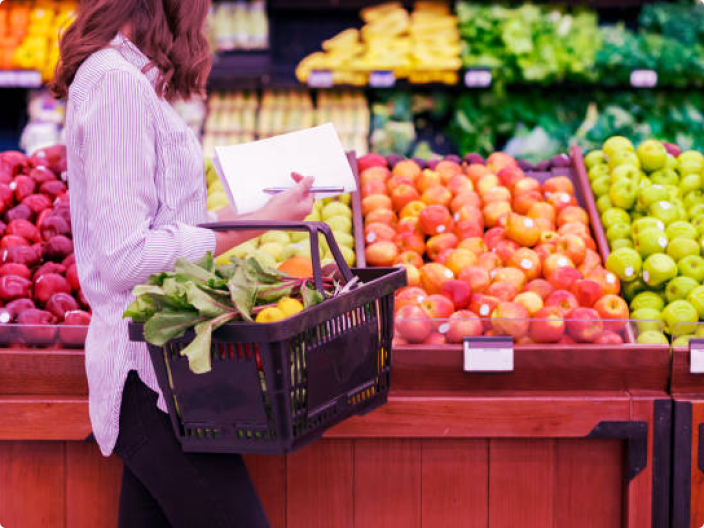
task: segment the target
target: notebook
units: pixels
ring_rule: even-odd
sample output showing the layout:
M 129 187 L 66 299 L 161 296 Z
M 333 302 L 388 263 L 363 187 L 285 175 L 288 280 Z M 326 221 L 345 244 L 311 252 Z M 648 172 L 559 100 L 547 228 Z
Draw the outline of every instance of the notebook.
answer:
M 216 147 L 213 164 L 235 210 L 240 214 L 250 213 L 263 207 L 272 196 L 264 190 L 277 187 L 290 187 L 296 184 L 290 176 L 293 171 L 305 176 L 314 176 L 314 187 L 336 187 L 342 189 L 342 193 L 316 193 L 316 198 L 323 198 L 356 191 L 356 181 L 347 157 L 332 122 L 323 125 L 244 144 L 220 147 Z

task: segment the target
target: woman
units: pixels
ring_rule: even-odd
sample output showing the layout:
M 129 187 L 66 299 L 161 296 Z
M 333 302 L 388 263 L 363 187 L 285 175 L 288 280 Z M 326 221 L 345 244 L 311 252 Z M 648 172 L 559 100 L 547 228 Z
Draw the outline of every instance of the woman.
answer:
M 61 58 L 52 88 L 58 97 L 68 97 L 66 124 L 71 211 L 77 267 L 82 289 L 94 312 L 86 343 L 86 367 L 89 384 L 90 417 L 95 437 L 105 457 L 114 452 L 125 462 L 119 510 L 120 527 L 196 527 L 203 526 L 260 528 L 268 523 L 240 455 L 184 454 L 172 431 L 164 402 L 145 345 L 128 341 L 127 323 L 121 315 L 132 299 L 131 290 L 154 273 L 171 269 L 177 258 L 199 259 L 210 250 L 220 254 L 255 234 L 238 232 L 217 233 L 195 226 L 208 220 L 202 152 L 197 139 L 168 103 L 203 94 L 210 66 L 210 52 L 202 32 L 210 0 L 88 0 L 81 2 L 75 21 L 61 38 Z M 248 219 L 301 220 L 312 210 L 311 179 L 294 176 L 298 183 L 288 192 L 275 197 Z M 231 209 L 217 212 L 220 222 L 237 218 Z

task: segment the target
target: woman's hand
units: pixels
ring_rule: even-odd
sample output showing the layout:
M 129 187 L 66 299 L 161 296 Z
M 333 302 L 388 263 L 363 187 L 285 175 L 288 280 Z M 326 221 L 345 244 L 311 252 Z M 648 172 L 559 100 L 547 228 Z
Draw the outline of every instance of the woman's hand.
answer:
M 309 192 L 314 180 L 312 177 L 304 177 L 296 173 L 292 173 L 291 177 L 296 182 L 295 186 L 288 190 L 272 197 L 262 210 L 262 217 L 269 220 L 294 221 L 301 221 L 311 213 L 314 201 L 313 194 Z
M 257 220 L 262 221 L 266 220 L 281 221 L 301 221 L 311 213 L 314 199 L 313 194 L 309 192 L 314 180 L 312 177 L 304 177 L 296 173 L 291 173 L 296 185 L 290 189 L 271 198 L 263 208 L 253 213 L 245 215 L 237 215 L 231 207 L 222 208 L 216 212 L 219 222 L 227 222 L 241 220 Z M 242 243 L 262 233 L 257 231 L 234 231 L 216 232 L 216 256 L 221 254 Z

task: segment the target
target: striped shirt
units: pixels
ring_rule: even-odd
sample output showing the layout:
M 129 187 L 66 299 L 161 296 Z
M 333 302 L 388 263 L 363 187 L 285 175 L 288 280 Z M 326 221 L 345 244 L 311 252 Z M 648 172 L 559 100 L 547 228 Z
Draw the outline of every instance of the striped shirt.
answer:
M 123 312 L 133 299 L 131 292 L 134 286 L 144 283 L 151 274 L 171 270 L 176 259 L 182 257 L 194 260 L 215 249 L 215 233 L 193 226 L 207 220 L 203 157 L 197 138 L 169 104 L 157 96 L 154 87 L 157 73 L 155 67 L 144 74 L 142 70 L 149 61 L 133 43 L 119 33 L 108 47 L 93 54 L 81 65 L 69 90 L 66 119 L 66 138 L 68 150 L 68 174 L 71 196 L 71 215 L 77 268 L 83 292 L 94 311 L 85 346 L 90 418 L 96 440 L 105 456 L 112 452 L 119 432 L 119 420 L 122 392 L 128 372 L 135 369 L 143 382 L 159 394 L 158 407 L 165 412 L 166 408 L 145 344 L 130 342 Z

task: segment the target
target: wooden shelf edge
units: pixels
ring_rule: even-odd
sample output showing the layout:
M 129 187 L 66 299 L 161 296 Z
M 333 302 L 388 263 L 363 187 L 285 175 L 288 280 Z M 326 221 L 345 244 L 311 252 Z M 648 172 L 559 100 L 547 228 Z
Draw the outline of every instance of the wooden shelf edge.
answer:
M 57 397 L 28 397 L 22 396 L 14 397 L 10 396 L 0 398 L 0 440 L 85 440 L 92 432 L 88 412 L 88 398 L 72 397 L 61 398 Z

